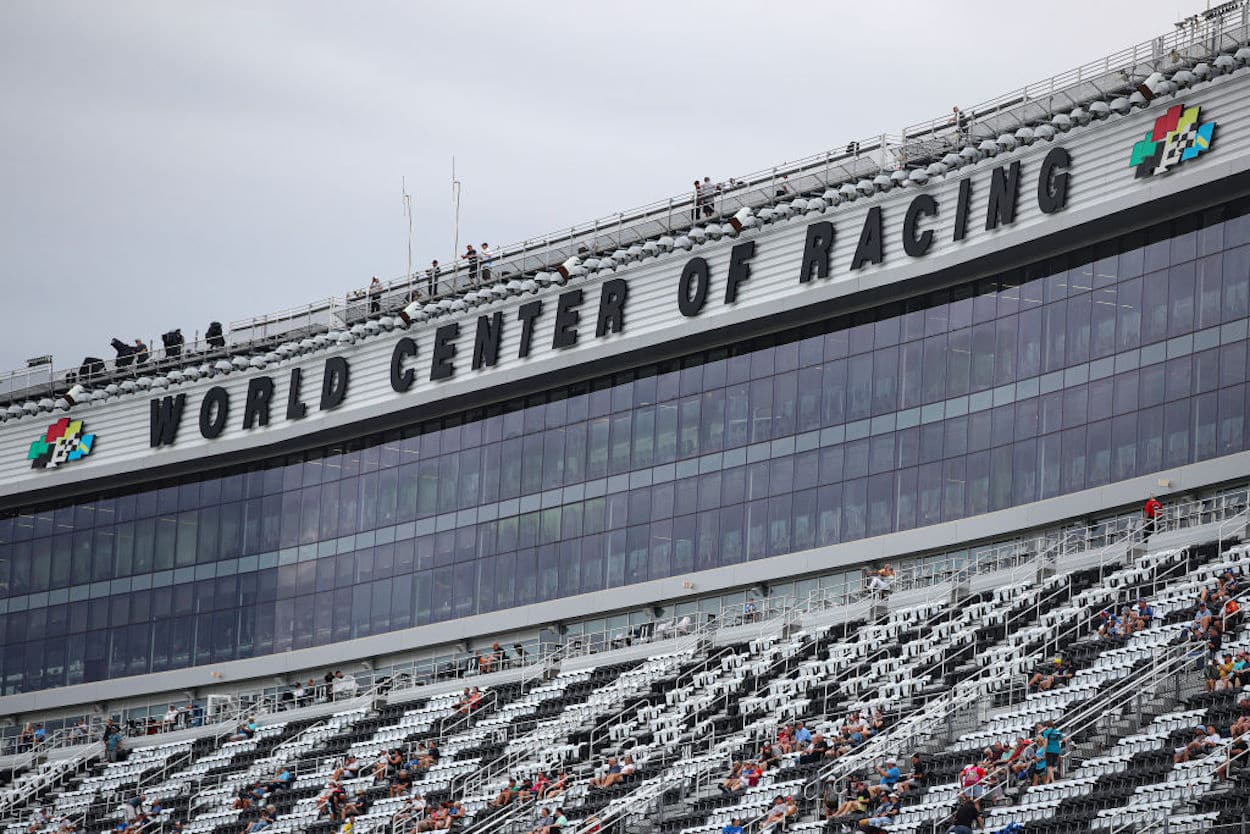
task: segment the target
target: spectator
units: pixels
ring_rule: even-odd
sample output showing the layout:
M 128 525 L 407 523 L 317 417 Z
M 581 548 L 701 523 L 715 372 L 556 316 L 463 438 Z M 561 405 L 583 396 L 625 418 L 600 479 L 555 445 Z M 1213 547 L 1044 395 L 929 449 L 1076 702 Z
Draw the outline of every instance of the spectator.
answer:
M 699 218 L 699 214 L 703 199 L 702 192 L 702 186 L 697 178 L 693 183 L 693 198 L 691 214 L 691 223 L 697 222 Z
M 1219 746 L 1222 740 L 1218 732 L 1214 726 L 1203 727 L 1199 726 L 1195 731 L 1195 735 L 1191 741 L 1174 750 L 1174 764 L 1190 761 L 1192 757 L 1200 756 Z
M 251 823 L 246 830 L 247 834 L 254 834 L 267 828 L 272 825 L 276 814 L 276 810 L 275 806 L 271 805 L 265 808 L 261 813 L 258 819 Z
M 134 348 L 118 339 L 113 337 L 110 344 L 116 352 L 115 365 L 118 369 L 124 367 L 134 364 Z
M 979 764 L 969 764 L 962 769 L 959 776 L 959 782 L 962 795 L 968 799 L 979 800 L 985 791 L 982 782 L 986 776 L 986 772 Z
M 715 213 L 715 198 L 719 188 L 711 182 L 710 177 L 705 176 L 701 186 L 701 192 L 702 210 L 704 217 L 711 218 Z
M 555 779 L 551 781 L 541 797 L 543 799 L 551 799 L 564 794 L 568 787 L 569 775 L 566 771 L 561 771 Z
M 179 327 L 162 334 L 161 338 L 164 346 L 164 353 L 167 358 L 179 358 L 184 342 L 184 340 Z
M 507 785 L 491 800 L 487 803 L 490 807 L 495 808 L 503 807 L 515 800 L 520 791 L 516 778 L 509 778 Z
M 984 828 L 984 821 L 977 803 L 971 799 L 963 798 L 951 818 L 952 826 L 949 834 L 974 834 L 973 827 Z
M 727 778 L 718 786 L 720 791 L 725 794 L 734 793 L 740 791 L 743 787 L 743 777 L 742 773 L 744 765 L 741 761 L 732 763 L 730 772 Z
M 1060 656 L 1050 661 L 1050 665 L 1040 667 L 1033 675 L 1027 683 L 1027 689 L 1032 690 L 1036 688 L 1040 691 L 1049 691 L 1054 685 L 1070 680 L 1073 676 L 1073 666 L 1070 659 Z
M 925 781 L 927 767 L 921 756 L 918 752 L 914 752 L 911 757 L 911 771 L 905 783 L 905 789 L 910 790 L 914 787 L 923 786 Z
M 869 590 L 876 596 L 882 599 L 888 599 L 896 573 L 887 562 L 880 569 L 868 572 L 869 580 Z
M 136 364 L 142 365 L 147 363 L 150 357 L 148 346 L 142 340 L 135 338 L 133 350 Z
M 825 736 L 817 733 L 811 737 L 811 741 L 799 756 L 799 764 L 815 764 L 829 754 L 829 741 L 825 741 Z
M 235 733 L 230 738 L 231 741 L 238 741 L 249 740 L 254 737 L 257 727 L 254 717 L 252 717 L 238 727 Z
M 748 596 L 743 608 L 743 621 L 749 623 L 759 622 L 760 617 L 760 611 L 753 597 Z
M 437 294 L 438 288 L 438 279 L 440 271 L 439 263 L 436 259 L 432 260 L 430 268 L 426 271 L 428 290 L 428 296 L 432 298 Z
M 872 798 L 872 792 L 868 785 L 862 780 L 857 779 L 852 781 L 850 797 L 834 811 L 831 819 L 866 813 Z
M 88 729 L 84 719 L 79 719 L 73 727 L 71 731 L 71 735 L 74 740 L 78 740 L 86 738 L 88 734 Z
M 805 746 L 811 743 L 813 739 L 813 735 L 810 729 L 806 727 L 805 722 L 800 721 L 796 727 L 793 738 L 796 746 Z
M 396 823 L 402 823 L 411 820 L 419 820 L 424 816 L 426 809 L 426 802 L 423 796 L 418 792 L 414 792 L 412 796 L 408 797 L 394 817 Z
M 892 791 L 896 789 L 902 777 L 900 769 L 895 758 L 891 757 L 886 759 L 884 767 L 878 766 L 877 771 L 881 778 L 880 785 Z
M 419 757 L 418 762 L 419 766 L 423 771 L 428 770 L 434 765 L 438 763 L 441 758 L 441 752 L 436 741 L 433 740 L 428 743 L 425 754 Z
M 1061 765 L 1063 745 L 1065 739 L 1063 731 L 1056 727 L 1053 720 L 1047 720 L 1039 735 L 1045 740 L 1045 757 L 1049 771 L 1051 771 L 1051 778 L 1062 778 Z
M 774 194 L 775 198 L 783 198 L 790 194 L 790 189 L 788 181 L 788 174 L 783 174 L 781 180 L 776 183 Z
M 744 834 L 744 830 L 741 818 L 735 816 L 730 823 L 724 826 L 721 830 L 721 834 Z
M 205 340 L 209 347 L 213 349 L 220 349 L 225 347 L 225 342 L 222 324 L 217 321 L 211 321 L 205 333 Z
M 1033 786 L 1053 783 L 1054 774 L 1050 767 L 1046 751 L 1046 740 L 1040 736 L 1034 740 L 1033 748 L 1034 752 L 1034 769 L 1031 782 Z
M 411 789 L 413 776 L 412 772 L 408 768 L 400 766 L 395 769 L 390 777 L 388 795 L 392 798 L 403 796 Z
M 868 819 L 862 820 L 860 826 L 866 829 L 880 829 L 891 824 L 898 815 L 900 808 L 899 793 L 891 792 L 874 808 Z
M 1144 521 L 1143 530 L 1143 542 L 1148 542 L 1149 538 L 1155 532 L 1158 518 L 1163 508 L 1162 505 L 1153 494 L 1150 495 L 1143 508 Z
M 369 310 L 370 314 L 375 314 L 381 312 L 381 300 L 383 289 L 382 283 L 376 275 L 372 277 L 368 288 L 369 306 Z
M 478 279 L 480 259 L 477 251 L 472 244 L 467 244 L 465 252 L 462 257 L 467 261 L 468 271 L 468 275 L 470 282 L 476 283 Z
M 266 786 L 266 793 L 271 796 L 278 791 L 290 788 L 293 782 L 294 775 L 288 766 L 284 765 L 279 768 L 274 777 Z
M 493 260 L 493 254 L 489 249 L 488 243 L 482 242 L 479 254 L 481 262 L 481 276 L 483 281 L 489 281 L 491 277 L 491 263 Z

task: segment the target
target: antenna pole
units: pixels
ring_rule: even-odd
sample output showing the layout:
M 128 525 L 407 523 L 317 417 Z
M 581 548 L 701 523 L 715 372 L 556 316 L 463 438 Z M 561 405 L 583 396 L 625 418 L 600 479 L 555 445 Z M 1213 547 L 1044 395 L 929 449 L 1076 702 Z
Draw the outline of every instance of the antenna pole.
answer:
M 405 215 L 407 219 L 408 223 L 407 260 L 407 272 L 409 283 L 413 274 L 412 259 L 412 235 L 413 229 L 411 196 L 406 192 L 406 178 L 401 178 L 402 197 Z
M 454 206 L 454 231 L 453 254 L 453 262 L 459 259 L 459 234 L 461 187 L 460 181 L 456 178 L 455 163 L 455 159 L 453 155 L 452 160 L 452 177 L 451 181 L 453 202 Z

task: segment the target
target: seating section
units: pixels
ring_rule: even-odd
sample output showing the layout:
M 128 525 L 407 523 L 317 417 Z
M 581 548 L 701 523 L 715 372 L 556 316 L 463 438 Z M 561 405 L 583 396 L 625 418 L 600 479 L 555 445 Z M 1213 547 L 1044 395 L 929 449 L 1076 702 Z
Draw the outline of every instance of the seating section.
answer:
M 213 728 L 178 733 L 158 744 L 133 743 L 122 761 L 103 761 L 101 744 L 65 760 L 32 762 L 0 794 L 0 807 L 14 808 L 0 834 L 114 831 L 129 819 L 182 823 L 184 834 L 242 834 L 265 815 L 266 831 L 330 833 L 343 823 L 328 816 L 335 803 L 351 803 L 354 834 L 414 829 L 409 797 L 419 794 L 428 809 L 456 802 L 460 831 L 530 830 L 541 808 L 561 805 L 568 820 L 620 831 L 713 834 L 736 818 L 757 824 L 774 808 L 793 802 L 787 832 L 832 830 L 855 819 L 825 822 L 822 804 L 862 775 L 875 784 L 885 759 L 920 753 L 929 766 L 924 780 L 904 791 L 889 832 L 942 829 L 960 791 L 958 772 L 993 744 L 1031 737 L 1040 723 L 1053 720 L 1068 735 L 1063 768 L 1054 780 L 1034 785 L 1003 772 L 982 802 L 991 831 L 1016 821 L 1050 834 L 1140 826 L 1166 813 L 1181 830 L 1204 831 L 1244 807 L 1250 785 L 1215 773 L 1229 750 L 1229 737 L 1182 757 L 1198 726 L 1228 727 L 1240 714 L 1236 689 L 1206 690 L 1200 670 L 1206 658 L 1203 644 L 1173 645 L 1194 615 L 1194 600 L 1226 570 L 1250 575 L 1250 549 L 1237 543 L 1195 543 L 1146 552 L 1119 541 L 1096 551 L 1068 553 L 1042 578 L 1031 563 L 964 593 L 863 600 L 839 607 L 810 606 L 764 622 L 730 626 L 655 644 L 659 654 L 632 646 L 547 668 L 533 667 L 480 676 L 477 694 L 438 684 L 261 716 L 250 738 Z M 1153 621 L 1130 635 L 1109 640 L 1097 633 L 1103 610 L 1117 610 L 1141 598 L 1153 605 Z M 1033 669 L 1059 651 L 1074 663 L 1073 675 L 1047 689 L 1023 686 Z M 523 785 L 546 776 L 560 780 L 564 790 L 538 801 L 497 802 L 513 778 Z M 828 742 L 829 755 L 802 755 L 802 745 L 781 744 L 797 721 Z M 411 779 L 399 785 L 383 760 L 394 749 L 410 764 Z M 725 785 L 735 762 L 766 762 L 764 773 Z M 239 799 L 291 772 L 291 783 L 249 803 Z M 1223 652 L 1250 647 L 1250 631 L 1226 633 Z

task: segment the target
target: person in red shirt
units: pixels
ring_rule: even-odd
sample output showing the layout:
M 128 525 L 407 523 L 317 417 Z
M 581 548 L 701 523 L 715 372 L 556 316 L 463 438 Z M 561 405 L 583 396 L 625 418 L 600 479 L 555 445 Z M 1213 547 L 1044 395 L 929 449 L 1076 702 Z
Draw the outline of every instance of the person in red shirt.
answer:
M 1163 508 L 1162 504 L 1158 501 L 1153 494 L 1148 499 L 1143 508 L 1143 512 L 1145 519 L 1143 540 L 1148 541 L 1149 537 L 1155 532 L 1156 524 L 1156 520 Z

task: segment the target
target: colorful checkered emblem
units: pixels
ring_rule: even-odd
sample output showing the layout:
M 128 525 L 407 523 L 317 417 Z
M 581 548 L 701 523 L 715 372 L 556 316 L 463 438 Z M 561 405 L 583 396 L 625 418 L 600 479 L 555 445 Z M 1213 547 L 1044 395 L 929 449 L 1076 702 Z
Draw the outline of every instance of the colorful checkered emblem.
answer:
M 1199 110 L 1197 106 L 1186 108 L 1182 105 L 1175 105 L 1157 119 L 1151 131 L 1133 146 L 1129 165 L 1136 168 L 1136 178 L 1142 178 L 1165 173 L 1180 164 L 1208 151 L 1212 145 L 1215 122 L 1199 123 Z
M 81 459 L 91 453 L 95 438 L 94 434 L 84 434 L 82 419 L 72 421 L 68 418 L 62 418 L 49 427 L 44 435 L 31 444 L 28 454 L 32 469 L 43 469 L 49 466 L 55 467 Z

